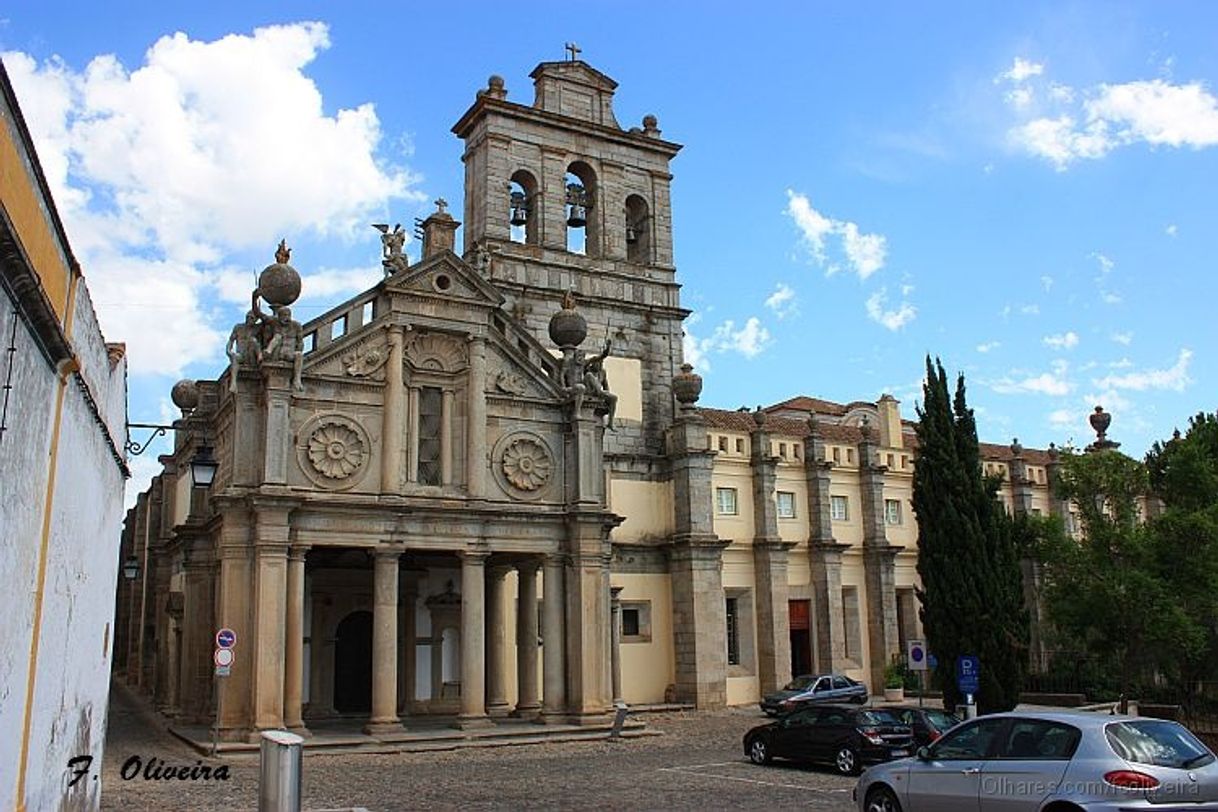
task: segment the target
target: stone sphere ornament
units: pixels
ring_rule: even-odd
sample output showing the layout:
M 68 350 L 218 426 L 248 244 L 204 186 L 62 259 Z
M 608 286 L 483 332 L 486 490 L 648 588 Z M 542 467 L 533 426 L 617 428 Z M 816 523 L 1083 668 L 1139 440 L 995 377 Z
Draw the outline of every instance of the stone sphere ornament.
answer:
M 274 306 L 287 306 L 293 304 L 300 296 L 302 284 L 300 275 L 288 262 L 290 250 L 282 240 L 276 253 L 276 262 L 266 267 L 260 274 L 258 280 L 258 292 L 265 301 Z
M 550 320 L 548 330 L 551 340 L 560 348 L 574 348 L 583 342 L 587 336 L 588 330 L 586 319 L 575 308 L 575 301 L 573 292 L 569 290 L 563 298 L 561 309 L 552 316 Z
M 199 397 L 197 385 L 193 379 L 183 379 L 174 384 L 171 390 L 171 401 L 184 413 L 192 412 L 198 405 Z

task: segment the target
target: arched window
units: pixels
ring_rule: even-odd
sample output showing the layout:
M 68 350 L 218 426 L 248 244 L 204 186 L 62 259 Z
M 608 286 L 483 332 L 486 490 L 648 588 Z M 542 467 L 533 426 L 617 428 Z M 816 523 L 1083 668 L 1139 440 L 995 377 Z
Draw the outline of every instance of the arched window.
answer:
M 536 244 L 540 241 L 540 230 L 538 226 L 537 196 L 537 183 L 533 175 L 524 170 L 518 170 L 511 177 L 509 203 L 509 220 L 511 241 L 519 243 Z
M 566 243 L 568 251 L 594 257 L 599 255 L 599 232 L 595 215 L 596 195 L 596 178 L 592 168 L 582 161 L 576 161 L 569 166 L 564 179 L 565 192 L 567 237 Z
M 635 194 L 627 197 L 625 204 L 625 238 L 628 261 L 639 264 L 648 264 L 652 261 L 651 244 L 651 221 L 648 204 L 644 198 Z

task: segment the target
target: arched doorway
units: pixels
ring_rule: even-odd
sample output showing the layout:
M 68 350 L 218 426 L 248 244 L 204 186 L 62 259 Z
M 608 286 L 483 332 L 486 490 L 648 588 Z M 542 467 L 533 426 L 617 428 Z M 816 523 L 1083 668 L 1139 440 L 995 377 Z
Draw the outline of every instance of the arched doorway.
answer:
M 369 712 L 371 707 L 372 663 L 372 613 L 367 611 L 354 611 L 346 616 L 337 626 L 336 633 L 334 675 L 334 708 L 341 713 Z

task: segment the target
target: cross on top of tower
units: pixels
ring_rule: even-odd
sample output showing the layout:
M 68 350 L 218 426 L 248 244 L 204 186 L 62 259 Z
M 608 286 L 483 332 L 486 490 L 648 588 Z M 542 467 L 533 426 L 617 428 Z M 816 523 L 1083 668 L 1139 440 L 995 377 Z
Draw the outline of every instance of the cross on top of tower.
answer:
M 446 213 L 447 202 L 444 198 L 440 197 L 434 202 L 437 208 L 437 213 Z
M 564 46 L 569 55 L 568 58 L 569 61 L 575 61 L 578 59 L 578 55 L 582 49 L 578 47 L 576 43 L 572 42 L 568 42 Z

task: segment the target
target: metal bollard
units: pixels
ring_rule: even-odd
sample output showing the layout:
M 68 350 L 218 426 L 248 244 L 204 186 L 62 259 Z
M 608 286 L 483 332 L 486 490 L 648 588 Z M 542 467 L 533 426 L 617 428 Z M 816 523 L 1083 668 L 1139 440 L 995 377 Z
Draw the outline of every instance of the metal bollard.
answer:
M 261 738 L 259 794 L 259 812 L 300 812 L 301 804 L 302 737 L 285 731 L 274 730 L 263 732 Z

